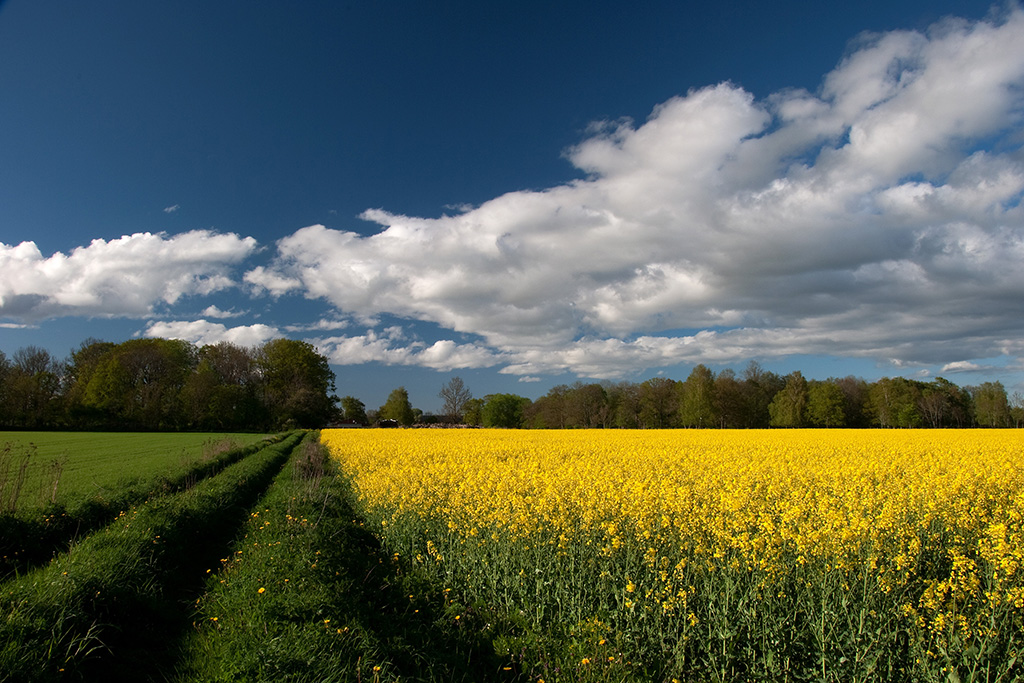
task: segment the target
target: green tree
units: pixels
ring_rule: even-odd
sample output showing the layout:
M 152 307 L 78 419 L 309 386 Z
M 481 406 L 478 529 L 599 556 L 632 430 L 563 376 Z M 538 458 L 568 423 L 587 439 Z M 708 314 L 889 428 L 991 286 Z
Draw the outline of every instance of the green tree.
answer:
M 779 392 L 785 387 L 786 379 L 775 373 L 764 369 L 755 361 L 750 361 L 743 373 L 743 382 L 745 401 L 745 417 L 744 426 L 750 428 L 762 428 L 770 426 L 770 419 L 769 406 Z
M 191 343 L 180 340 L 154 339 L 138 339 L 124 342 L 98 358 L 91 373 L 81 403 L 109 427 L 151 430 L 177 429 L 186 422 L 182 408 L 181 391 L 195 366 L 196 350 Z
M 31 346 L 18 349 L 13 355 L 11 364 L 4 370 L 4 401 L 8 423 L 19 428 L 30 428 L 39 429 L 53 426 L 61 413 L 63 364 L 54 359 L 46 349 Z
M 484 427 L 503 428 L 517 428 L 522 426 L 524 410 L 530 403 L 530 399 L 513 394 L 493 394 L 485 397 L 482 409 L 482 422 Z
M 613 406 L 613 424 L 619 428 L 636 429 L 642 426 L 641 417 L 642 405 L 640 385 L 624 381 L 613 387 L 609 393 L 610 401 Z
M 840 427 L 845 426 L 844 397 L 842 389 L 832 381 L 815 381 L 809 383 L 807 394 L 806 419 L 812 425 L 824 427 Z
M 868 394 L 868 410 L 880 427 L 912 428 L 920 426 L 922 420 L 919 407 L 921 395 L 920 383 L 916 383 L 901 377 L 894 378 L 881 378 L 871 385 Z
M 379 419 L 384 420 L 394 420 L 404 426 L 408 426 L 414 423 L 415 418 L 407 391 L 404 387 L 400 387 L 393 390 L 389 395 L 385 403 L 379 410 Z
M 368 424 L 368 420 L 365 409 L 365 404 L 357 398 L 350 396 L 346 396 L 341 399 L 341 406 L 344 419 L 354 421 L 360 424 L 364 425 Z
M 296 426 L 307 428 L 315 428 L 327 424 L 334 415 L 334 374 L 330 369 L 327 359 L 309 343 L 287 339 L 275 339 L 264 344 L 257 352 L 257 365 L 262 375 L 265 403 L 276 427 Z
M 669 428 L 677 426 L 678 422 L 680 383 L 664 377 L 654 377 L 640 384 L 640 403 L 639 422 L 645 428 Z
M 693 369 L 682 387 L 682 396 L 680 404 L 680 421 L 684 427 L 704 428 L 717 426 L 718 420 L 718 412 L 716 404 L 716 387 L 714 373 L 703 364 L 698 364 Z
M 1009 401 L 1004 385 L 1000 382 L 986 382 L 976 387 L 972 387 L 970 392 L 974 401 L 976 421 L 979 426 L 986 427 L 1007 427 L 1011 422 Z
M 776 395 L 769 406 L 770 424 L 776 427 L 802 427 L 805 423 L 806 410 L 808 395 L 808 384 L 801 372 L 795 371 L 787 376 L 785 386 Z
M 463 419 L 465 424 L 475 426 L 479 426 L 483 424 L 483 416 L 482 412 L 484 404 L 483 399 L 477 398 L 472 398 L 465 403 Z
M 260 386 L 255 355 L 251 350 L 225 342 L 199 348 L 198 365 L 186 382 L 182 392 L 182 398 L 191 427 L 214 430 L 234 430 L 261 428 L 268 423 L 268 413 L 260 398 Z

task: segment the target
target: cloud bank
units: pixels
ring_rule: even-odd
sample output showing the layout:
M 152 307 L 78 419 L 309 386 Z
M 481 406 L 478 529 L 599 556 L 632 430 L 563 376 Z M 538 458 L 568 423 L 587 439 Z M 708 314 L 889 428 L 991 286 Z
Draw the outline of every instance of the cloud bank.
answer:
M 987 21 L 946 20 L 923 33 L 904 31 L 862 36 L 816 92 L 790 89 L 760 100 L 730 82 L 699 89 L 659 104 L 644 123 L 602 122 L 565 155 L 587 178 L 543 191 L 511 192 L 454 216 L 426 219 L 369 209 L 362 216 L 382 228 L 371 236 L 310 225 L 279 241 L 273 263 L 246 272 L 245 280 L 258 292 L 326 300 L 345 315 L 368 319 L 385 314 L 434 324 L 481 340 L 474 344 L 406 345 L 394 331 L 325 339 L 335 362 L 383 361 L 441 368 L 502 365 L 501 371 L 526 377 L 568 370 L 587 377 L 612 377 L 628 371 L 687 362 L 721 362 L 802 353 L 885 359 L 907 364 L 953 363 L 1003 354 L 1020 355 L 1024 308 L 1024 225 L 1020 201 L 1024 186 L 1021 127 L 1024 97 L 1024 12 L 1015 8 Z
M 158 303 L 173 304 L 185 296 L 211 294 L 237 285 L 229 276 L 232 266 L 245 260 L 256 248 L 256 239 L 198 230 L 169 237 L 163 234 L 137 233 L 109 241 L 97 239 L 67 255 L 58 252 L 45 259 L 34 242 L 27 241 L 13 247 L 0 242 L 0 316 L 24 320 L 36 320 L 67 315 L 145 317 Z

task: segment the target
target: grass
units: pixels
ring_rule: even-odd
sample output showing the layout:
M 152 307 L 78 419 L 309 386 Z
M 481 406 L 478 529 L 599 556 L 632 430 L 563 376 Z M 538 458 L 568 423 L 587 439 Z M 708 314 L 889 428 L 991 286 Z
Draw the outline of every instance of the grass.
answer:
M 202 446 L 200 458 L 183 457 L 171 468 L 159 468 L 147 478 L 139 477 L 122 480 L 121 486 L 100 488 L 90 495 L 83 494 L 62 496 L 44 507 L 29 507 L 18 512 L 10 511 L 0 512 L 0 579 L 24 571 L 47 560 L 57 553 L 65 550 L 73 540 L 108 523 L 119 513 L 152 497 L 187 489 L 268 443 L 270 438 L 240 447 L 237 441 L 208 439 Z M 33 450 L 28 448 L 21 451 L 5 448 L 0 464 L 0 483 L 5 486 L 3 498 L 13 500 L 18 488 L 18 478 L 30 468 Z M 56 491 L 56 478 L 51 486 Z M 115 436 L 110 440 L 116 443 L 119 439 Z
M 60 502 L 109 494 L 130 485 L 134 481 L 149 479 L 179 467 L 184 463 L 200 460 L 212 450 L 222 450 L 227 443 L 235 447 L 255 443 L 266 437 L 262 434 L 162 433 L 42 432 L 0 432 L 0 445 L 11 444 L 16 450 L 34 450 L 25 481 L 17 501 L 17 509 L 24 511 L 34 508 L 40 509 L 52 502 Z M 62 462 L 56 498 L 53 494 L 53 462 Z
M 245 513 L 267 487 L 302 435 L 297 433 L 281 442 L 268 446 L 181 493 L 164 496 L 125 513 L 106 528 L 87 537 L 45 567 L 0 586 L 0 680 L 25 681 L 51 681 L 70 677 L 82 680 L 136 680 L 140 672 L 158 669 L 168 640 L 176 637 L 183 625 L 182 599 L 193 594 L 202 580 L 202 567 L 219 554 L 244 518 Z
M 406 572 L 403 561 L 387 553 L 351 509 L 349 483 L 336 472 L 319 443 L 307 439 L 264 497 L 252 510 L 244 532 L 233 547 L 210 571 L 206 592 L 197 602 L 192 631 L 184 644 L 176 681 L 462 681 L 511 680 L 512 667 L 503 667 L 484 628 L 445 601 L 446 592 Z

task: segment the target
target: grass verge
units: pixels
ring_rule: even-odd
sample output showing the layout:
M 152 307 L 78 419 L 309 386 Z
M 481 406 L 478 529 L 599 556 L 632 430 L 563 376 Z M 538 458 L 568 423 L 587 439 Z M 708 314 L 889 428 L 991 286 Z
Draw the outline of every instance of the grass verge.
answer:
M 314 438 L 303 443 L 251 514 L 244 534 L 210 571 L 206 592 L 197 602 L 192 631 L 184 641 L 176 681 L 510 681 L 515 673 L 505 660 L 494 655 L 493 628 L 467 610 L 446 600 L 447 593 L 405 571 L 402 559 L 386 553 L 351 508 L 349 483 L 334 468 L 321 445 Z
M 194 594 L 205 564 L 221 552 L 249 509 L 267 487 L 302 436 L 296 432 L 279 443 L 268 446 L 183 493 L 159 498 L 126 512 L 104 529 L 87 537 L 45 567 L 3 585 L 0 590 L 0 680 L 21 681 L 82 680 L 138 680 L 139 673 L 160 670 L 158 653 L 166 650 L 167 640 L 181 629 L 181 599 Z
M 235 442 L 206 442 L 198 460 L 184 460 L 176 468 L 151 477 L 135 479 L 120 487 L 110 489 L 104 488 L 92 495 L 66 498 L 64 502 L 53 503 L 44 508 L 31 508 L 20 514 L 0 514 L 0 581 L 51 559 L 55 554 L 66 550 L 75 538 L 89 533 L 112 521 L 118 514 L 155 496 L 178 492 L 187 489 L 268 445 L 283 439 L 283 434 L 255 443 L 240 446 Z

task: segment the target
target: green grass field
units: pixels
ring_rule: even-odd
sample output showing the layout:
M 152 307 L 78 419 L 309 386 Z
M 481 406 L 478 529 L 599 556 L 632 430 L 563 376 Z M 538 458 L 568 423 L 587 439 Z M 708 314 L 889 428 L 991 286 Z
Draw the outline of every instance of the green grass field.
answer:
M 264 439 L 265 434 L 162 433 L 13 432 L 0 432 L 0 450 L 10 443 L 14 460 L 10 468 L 10 476 L 20 464 L 19 456 L 31 451 L 29 468 L 17 502 L 17 509 L 24 512 L 33 507 L 42 507 L 54 500 L 53 483 L 57 479 L 56 502 L 100 495 L 124 487 L 128 482 L 155 477 L 232 445 L 243 446 Z

